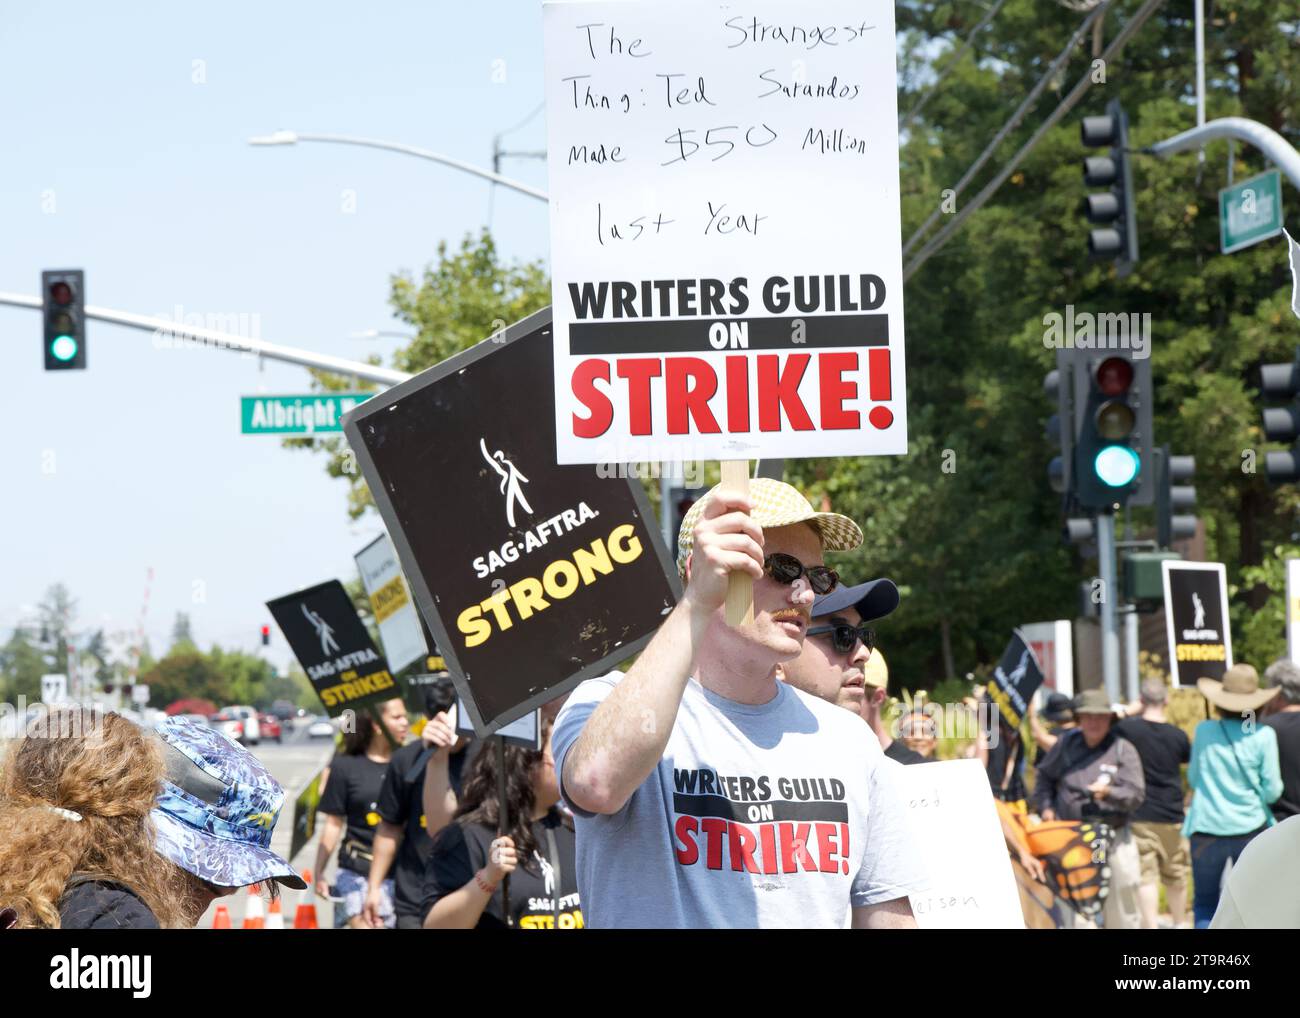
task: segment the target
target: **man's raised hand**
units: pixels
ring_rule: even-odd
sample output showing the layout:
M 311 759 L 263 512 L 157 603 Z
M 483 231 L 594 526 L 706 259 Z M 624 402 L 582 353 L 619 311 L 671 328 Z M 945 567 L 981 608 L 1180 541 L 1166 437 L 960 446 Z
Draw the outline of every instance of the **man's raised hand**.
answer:
M 750 515 L 754 504 L 749 498 L 720 488 L 710 497 L 694 530 L 686 598 L 700 611 L 710 613 L 724 604 L 726 598 L 729 574 L 734 571 L 747 573 L 757 580 L 763 576 L 763 532 Z

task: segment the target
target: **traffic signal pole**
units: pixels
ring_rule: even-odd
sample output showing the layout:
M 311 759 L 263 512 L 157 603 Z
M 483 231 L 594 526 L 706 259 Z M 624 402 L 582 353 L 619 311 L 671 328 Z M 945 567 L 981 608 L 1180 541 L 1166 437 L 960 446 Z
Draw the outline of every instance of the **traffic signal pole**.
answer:
M 203 345 L 257 355 L 265 358 L 349 376 L 387 386 L 395 385 L 411 377 L 408 373 L 364 363 L 205 328 L 101 307 L 85 306 L 84 317 L 153 333 L 192 339 Z M 43 307 L 42 298 L 10 293 L 0 292 L 0 305 L 26 308 L 41 311 Z
M 1096 534 L 1100 579 L 1103 585 L 1100 606 L 1102 667 L 1104 688 L 1111 703 L 1117 703 L 1120 699 L 1119 679 L 1120 669 L 1120 649 L 1116 607 L 1119 593 L 1116 571 L 1115 518 L 1113 510 L 1102 510 L 1096 514 Z

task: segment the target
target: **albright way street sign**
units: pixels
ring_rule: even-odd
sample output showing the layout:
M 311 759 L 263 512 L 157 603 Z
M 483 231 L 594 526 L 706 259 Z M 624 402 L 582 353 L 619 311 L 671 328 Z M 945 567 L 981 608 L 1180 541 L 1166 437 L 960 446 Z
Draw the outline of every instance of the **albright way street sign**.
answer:
M 371 393 L 353 393 L 241 397 L 241 430 L 243 434 L 293 434 L 342 433 L 341 423 L 343 415 L 370 397 Z
M 1219 192 L 1220 215 L 1221 253 L 1231 253 L 1277 235 L 1282 231 L 1282 191 L 1279 171 L 1273 170 L 1225 188 Z

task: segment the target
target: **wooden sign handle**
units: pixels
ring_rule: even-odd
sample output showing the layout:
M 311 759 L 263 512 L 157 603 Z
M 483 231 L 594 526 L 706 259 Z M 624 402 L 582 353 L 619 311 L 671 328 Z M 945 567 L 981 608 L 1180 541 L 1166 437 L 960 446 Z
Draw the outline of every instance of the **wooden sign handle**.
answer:
M 748 573 L 732 572 L 729 577 L 725 609 L 725 618 L 728 625 L 734 626 L 753 622 L 753 579 Z M 724 488 L 746 496 L 749 492 L 749 462 L 745 460 L 720 462 L 722 484 Z

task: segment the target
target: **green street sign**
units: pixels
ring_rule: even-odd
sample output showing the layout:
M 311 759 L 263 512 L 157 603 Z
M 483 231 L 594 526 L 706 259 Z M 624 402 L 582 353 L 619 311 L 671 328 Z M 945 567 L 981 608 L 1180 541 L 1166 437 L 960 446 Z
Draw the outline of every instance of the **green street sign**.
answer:
M 289 434 L 310 435 L 322 433 L 341 433 L 341 417 L 355 406 L 369 398 L 372 393 L 352 393 L 332 394 L 321 393 L 304 395 L 241 397 L 242 434 Z
M 1277 235 L 1282 231 L 1282 199 L 1280 171 L 1272 170 L 1222 189 L 1219 194 L 1221 253 L 1231 253 Z

